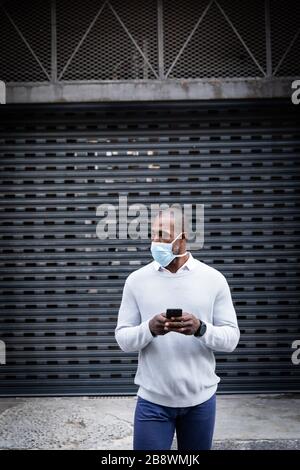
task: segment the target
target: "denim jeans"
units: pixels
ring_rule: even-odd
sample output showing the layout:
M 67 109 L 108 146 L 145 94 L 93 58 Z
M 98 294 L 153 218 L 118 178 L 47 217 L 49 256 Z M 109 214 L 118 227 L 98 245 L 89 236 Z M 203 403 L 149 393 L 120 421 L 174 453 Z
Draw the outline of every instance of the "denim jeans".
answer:
M 216 406 L 216 393 L 210 399 L 200 404 L 188 407 L 171 407 L 155 404 L 138 396 L 134 416 L 134 425 L 133 450 L 167 450 L 171 449 L 175 431 L 176 429 L 177 442 L 179 451 L 187 450 L 207 450 L 211 449 L 215 422 Z

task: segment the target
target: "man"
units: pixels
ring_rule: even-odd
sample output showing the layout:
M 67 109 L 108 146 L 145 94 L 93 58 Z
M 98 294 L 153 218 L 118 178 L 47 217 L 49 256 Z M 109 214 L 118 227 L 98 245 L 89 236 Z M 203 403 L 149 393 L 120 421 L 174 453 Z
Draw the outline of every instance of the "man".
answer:
M 215 373 L 215 364 L 214 351 L 231 352 L 237 347 L 240 334 L 228 284 L 223 274 L 217 270 L 194 258 L 191 253 L 186 251 L 187 230 L 185 221 L 180 210 L 170 208 L 159 213 L 152 224 L 152 239 L 151 250 L 154 261 L 131 273 L 125 282 L 115 335 L 117 341 L 121 349 L 126 352 L 138 351 L 138 366 L 134 382 L 139 386 L 134 421 L 133 450 L 167 450 L 171 448 L 175 430 L 177 438 L 178 450 L 202 450 L 211 448 L 215 421 L 216 393 L 219 378 Z M 167 319 L 165 313 L 167 308 L 180 308 L 183 313 L 179 318 Z

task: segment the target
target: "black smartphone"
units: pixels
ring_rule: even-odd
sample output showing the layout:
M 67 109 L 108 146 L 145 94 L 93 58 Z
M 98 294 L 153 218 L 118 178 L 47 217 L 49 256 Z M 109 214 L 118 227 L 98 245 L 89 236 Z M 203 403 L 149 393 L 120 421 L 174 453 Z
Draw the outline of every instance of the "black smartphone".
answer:
M 171 319 L 171 317 L 178 317 L 182 316 L 182 309 L 167 309 L 166 312 L 166 317 L 169 319 Z

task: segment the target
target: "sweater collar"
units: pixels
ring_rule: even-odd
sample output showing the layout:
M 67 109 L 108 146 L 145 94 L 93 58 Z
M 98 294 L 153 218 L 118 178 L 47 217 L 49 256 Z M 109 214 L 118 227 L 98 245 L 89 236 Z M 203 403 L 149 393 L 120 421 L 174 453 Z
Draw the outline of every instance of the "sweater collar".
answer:
M 196 265 L 196 261 L 191 252 L 187 252 L 189 253 L 189 256 L 186 262 L 174 273 L 172 274 L 176 274 L 182 271 L 188 271 L 192 270 L 195 266 Z M 169 273 L 170 271 L 164 267 L 161 266 L 158 262 L 154 260 L 154 262 L 153 260 L 154 266 L 157 271 L 166 271 Z

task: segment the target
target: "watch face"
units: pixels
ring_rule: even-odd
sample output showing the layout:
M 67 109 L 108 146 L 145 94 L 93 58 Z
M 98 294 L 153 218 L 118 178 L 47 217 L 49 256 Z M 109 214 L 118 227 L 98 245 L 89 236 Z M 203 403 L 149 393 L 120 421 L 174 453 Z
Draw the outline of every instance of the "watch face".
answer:
M 203 322 L 201 322 L 201 325 L 199 333 L 200 336 L 203 336 L 206 331 L 206 327 L 207 328 L 205 323 Z

